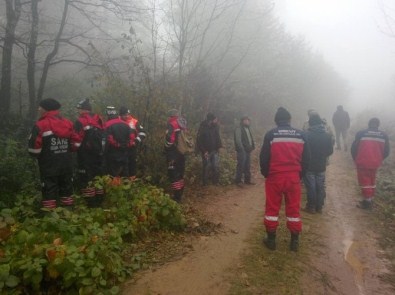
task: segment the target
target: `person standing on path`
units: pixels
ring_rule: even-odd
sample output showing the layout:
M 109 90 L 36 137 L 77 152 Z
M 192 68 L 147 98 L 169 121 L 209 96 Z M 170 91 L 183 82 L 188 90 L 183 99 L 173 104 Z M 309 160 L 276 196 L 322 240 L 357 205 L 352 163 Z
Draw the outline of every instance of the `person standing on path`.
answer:
M 356 134 L 354 142 L 352 143 L 351 152 L 354 161 L 357 169 L 358 182 L 361 188 L 363 199 L 357 206 L 363 209 L 371 210 L 375 193 L 376 181 L 376 176 L 378 168 L 382 165 L 382 161 L 389 155 L 390 149 L 389 140 L 386 133 L 378 129 L 380 125 L 380 122 L 378 118 L 371 118 L 368 123 L 368 128 L 360 131 Z
M 197 148 L 200 152 L 202 157 L 202 164 L 203 168 L 202 179 L 204 186 L 208 185 L 210 172 L 211 174 L 211 179 L 213 184 L 216 185 L 219 183 L 219 149 L 222 148 L 222 144 L 219 130 L 218 119 L 213 113 L 208 113 L 205 120 L 201 123 L 197 135 L 197 141 L 196 139 Z
M 346 143 L 348 129 L 350 128 L 350 120 L 348 112 L 344 111 L 343 106 L 339 105 L 337 109 L 333 115 L 332 120 L 335 129 L 336 145 L 336 149 L 339 150 L 341 149 L 340 137 L 341 135 L 344 147 L 344 151 L 347 151 L 347 141 Z
M 251 174 L 250 170 L 251 162 L 251 152 L 255 149 L 255 145 L 253 137 L 250 128 L 250 118 L 247 116 L 243 116 L 240 121 L 240 125 L 235 128 L 234 135 L 234 139 L 235 147 L 237 154 L 237 163 L 235 180 L 235 184 L 241 188 L 243 184 L 242 179 L 244 174 L 244 184 L 251 185 L 255 185 L 255 183 L 251 181 Z
M 185 157 L 177 148 L 178 141 L 182 130 L 186 130 L 186 120 L 179 115 L 179 110 L 173 109 L 168 111 L 169 117 L 167 123 L 167 127 L 165 141 L 165 151 L 167 163 L 167 170 L 169 179 L 171 183 L 171 188 L 173 192 L 173 198 L 176 202 L 181 203 L 184 187 L 185 158 Z
M 73 128 L 73 123 L 67 119 L 63 118 L 59 112 L 61 105 L 57 100 L 50 98 L 40 101 L 38 110 L 40 117 L 33 127 L 28 142 L 28 150 L 30 155 L 36 158 L 38 162 L 42 187 L 42 207 L 48 209 L 53 209 L 60 205 L 71 208 L 74 201 L 72 196 L 73 192 L 72 177 L 73 172 L 72 161 Z
M 299 234 L 302 229 L 302 223 L 300 215 L 301 187 L 300 181 L 307 169 L 309 164 L 310 154 L 303 131 L 294 128 L 290 126 L 291 115 L 285 108 L 281 107 L 276 112 L 274 120 L 277 127 L 269 131 L 265 134 L 262 148 L 260 154 L 260 167 L 262 175 L 266 178 L 265 184 L 266 204 L 265 209 L 264 224 L 266 228 L 267 237 L 264 241 L 265 246 L 271 250 L 276 250 L 276 232 L 279 222 L 279 214 L 283 196 L 285 199 L 285 211 L 287 219 L 287 226 L 291 234 L 290 250 L 297 252 L 299 245 Z
M 304 211 L 311 213 L 322 213 L 322 208 L 324 203 L 325 191 L 325 174 L 328 158 L 333 152 L 333 148 L 332 137 L 326 132 L 325 127 L 319 115 L 316 112 L 315 114 L 311 114 L 308 122 L 310 126 L 307 131 L 306 136 L 311 155 L 308 168 L 303 180 L 307 191 L 307 203 Z

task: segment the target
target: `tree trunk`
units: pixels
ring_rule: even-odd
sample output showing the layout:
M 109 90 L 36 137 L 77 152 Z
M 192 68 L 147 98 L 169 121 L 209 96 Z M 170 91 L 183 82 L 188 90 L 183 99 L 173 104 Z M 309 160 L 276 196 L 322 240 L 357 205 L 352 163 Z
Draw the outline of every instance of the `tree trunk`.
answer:
M 29 119 L 33 120 L 36 115 L 36 109 L 37 105 L 36 98 L 35 73 L 35 64 L 36 66 L 35 56 L 37 47 L 38 29 L 39 18 L 38 9 L 38 4 L 39 0 L 32 0 L 31 5 L 32 21 L 30 35 L 30 41 L 28 46 L 27 61 L 27 80 L 28 84 L 29 104 L 29 110 L 28 115 Z
M 2 63 L 1 73 L 0 92 L 0 111 L 2 115 L 6 117 L 10 114 L 11 96 L 12 74 L 12 58 L 13 48 L 15 41 L 15 32 L 17 24 L 18 23 L 21 11 L 21 4 L 19 0 L 5 0 L 6 4 L 6 17 L 7 21 L 4 40 L 3 46 Z
M 51 65 L 52 60 L 56 55 L 58 53 L 60 40 L 63 33 L 66 22 L 67 14 L 68 12 L 69 0 L 64 0 L 64 8 L 60 25 L 57 35 L 55 39 L 54 44 L 52 51 L 48 54 L 45 60 L 43 69 L 39 85 L 37 96 L 37 102 L 41 100 L 43 97 L 43 95 L 47 78 L 49 69 Z

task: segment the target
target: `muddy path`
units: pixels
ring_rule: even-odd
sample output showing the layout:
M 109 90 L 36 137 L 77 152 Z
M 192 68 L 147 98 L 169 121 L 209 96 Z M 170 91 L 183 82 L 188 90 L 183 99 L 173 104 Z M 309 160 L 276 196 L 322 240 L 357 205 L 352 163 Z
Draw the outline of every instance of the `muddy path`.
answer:
M 332 159 L 327 175 L 327 198 L 323 214 L 303 214 L 303 218 L 306 222 L 300 246 L 308 249 L 308 259 L 296 256 L 304 266 L 305 272 L 301 279 L 303 294 L 345 294 L 349 295 L 394 294 L 393 290 L 379 278 L 387 272 L 387 264 L 377 242 L 378 234 L 374 230 L 373 218 L 368 214 L 376 214 L 364 212 L 355 206 L 359 199 L 355 173 L 349 155 L 343 152 L 336 152 Z M 263 178 L 256 174 L 257 185 L 223 191 L 213 187 L 205 197 L 194 201 L 194 206 L 213 222 L 223 224 L 221 233 L 213 236 L 191 237 L 192 250 L 180 259 L 138 274 L 135 279 L 124 285 L 123 295 L 175 295 L 228 294 L 231 286 L 231 272 L 239 267 L 243 251 L 248 251 L 248 237 L 262 222 L 264 201 L 263 192 Z
M 356 203 L 360 200 L 355 171 L 353 164 L 348 153 L 336 151 L 332 158 L 327 173 L 327 197 L 324 212 L 321 216 L 316 214 L 312 215 L 305 213 L 303 219 L 313 219 L 309 227 L 305 227 L 304 232 L 305 239 L 304 244 L 310 248 L 310 265 L 303 279 L 305 289 L 304 294 L 345 294 L 350 295 L 357 294 L 361 295 L 378 294 L 395 294 L 393 290 L 381 280 L 382 276 L 388 272 L 388 262 L 384 257 L 384 253 L 378 245 L 379 231 L 374 230 L 378 225 L 373 215 L 378 212 L 367 212 L 356 207 Z

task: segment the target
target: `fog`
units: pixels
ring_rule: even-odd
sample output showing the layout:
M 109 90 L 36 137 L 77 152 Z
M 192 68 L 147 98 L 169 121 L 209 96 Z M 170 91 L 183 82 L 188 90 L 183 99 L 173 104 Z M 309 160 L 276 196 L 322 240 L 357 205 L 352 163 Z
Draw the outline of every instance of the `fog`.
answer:
M 156 120 L 164 115 L 163 109 L 178 107 L 196 124 L 209 111 L 216 112 L 227 125 L 246 113 L 253 116 L 257 124 L 267 127 L 273 124 L 273 114 L 279 106 L 285 106 L 291 111 L 296 126 L 300 126 L 306 118 L 306 111 L 313 107 L 329 119 L 338 104 L 343 104 L 353 118 L 365 110 L 388 110 L 388 103 L 392 103 L 395 90 L 395 38 L 388 35 L 395 26 L 390 20 L 395 13 L 390 0 L 264 0 L 114 0 L 68 1 L 35 0 L 28 2 L 12 1 L 0 2 L 0 46 L 1 62 L 0 109 L 5 115 L 14 114 L 31 119 L 36 116 L 36 107 L 40 99 L 49 96 L 58 97 L 69 108 L 83 97 L 89 97 L 96 102 L 97 111 L 102 111 L 105 105 L 127 105 L 146 120 Z M 10 3 L 21 5 L 20 10 L 14 9 L 15 14 L 6 15 L 4 7 Z
M 344 101 L 344 105 L 354 114 L 366 109 L 375 109 L 384 110 L 394 106 L 395 84 L 395 39 L 388 36 L 390 31 L 385 14 L 392 14 L 394 6 L 393 1 L 367 0 L 277 0 L 276 5 L 276 13 L 282 22 L 284 22 L 288 31 L 297 34 L 303 35 L 306 41 L 310 43 L 316 51 L 320 52 L 323 56 L 335 69 L 341 75 L 348 80 L 351 89 L 349 99 Z

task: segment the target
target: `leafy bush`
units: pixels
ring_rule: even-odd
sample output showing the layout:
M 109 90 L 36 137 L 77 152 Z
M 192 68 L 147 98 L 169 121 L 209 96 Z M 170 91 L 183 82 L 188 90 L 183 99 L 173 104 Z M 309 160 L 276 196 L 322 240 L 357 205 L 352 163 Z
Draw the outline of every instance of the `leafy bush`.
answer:
M 30 191 L 35 191 L 38 186 L 37 177 L 38 172 L 34 160 L 29 157 L 26 146 L 12 139 L 0 140 L 0 207 L 13 207 L 15 203 L 15 192 L 22 193 Z
M 184 227 L 185 221 L 180 207 L 159 189 L 142 181 L 133 182 L 105 177 L 98 178 L 91 184 L 96 187 L 105 189 L 106 196 L 104 209 L 87 209 L 80 200 L 73 211 L 61 208 L 46 212 L 41 219 L 29 216 L 21 218 L 20 208 L 2 209 L 0 216 L 0 294 L 38 294 L 43 291 L 52 294 L 117 294 L 119 290 L 117 285 L 125 279 L 136 267 L 135 263 L 131 264 L 125 261 L 133 261 L 133 259 L 124 259 L 122 254 L 127 245 L 125 241 L 136 241 L 148 233 L 157 230 L 179 230 Z

